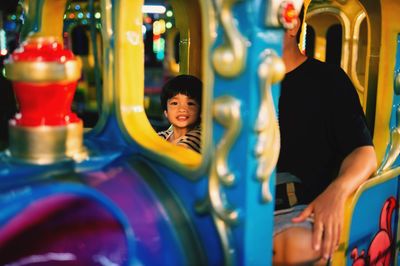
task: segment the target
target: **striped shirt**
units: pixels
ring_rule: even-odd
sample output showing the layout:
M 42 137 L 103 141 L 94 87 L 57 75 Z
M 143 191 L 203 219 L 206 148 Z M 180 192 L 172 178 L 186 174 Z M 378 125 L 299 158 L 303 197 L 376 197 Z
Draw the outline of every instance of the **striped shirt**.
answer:
M 175 144 L 180 145 L 193 150 L 199 153 L 201 153 L 201 130 L 200 126 L 196 126 L 196 127 L 189 131 L 183 136 L 179 138 L 179 140 Z M 166 140 L 167 140 L 172 136 L 173 132 L 173 130 L 171 126 L 170 128 L 164 131 L 157 132 L 159 133 L 157 134 Z

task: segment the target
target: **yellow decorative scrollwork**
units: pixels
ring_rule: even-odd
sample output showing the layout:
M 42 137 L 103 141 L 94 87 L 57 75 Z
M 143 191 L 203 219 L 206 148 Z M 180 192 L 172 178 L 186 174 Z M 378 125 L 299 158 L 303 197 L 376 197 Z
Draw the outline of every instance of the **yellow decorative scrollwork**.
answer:
M 262 184 L 262 200 L 267 203 L 273 199 L 270 191 L 269 182 L 270 177 L 278 160 L 280 145 L 280 136 L 278 123 L 276 118 L 274 105 L 271 92 L 271 85 L 281 80 L 285 73 L 285 67 L 282 60 L 271 50 L 266 49 L 262 55 L 263 56 L 263 60 L 259 67 L 258 74 L 260 80 L 261 96 L 261 103 L 255 129 L 258 135 L 255 151 L 256 156 L 258 161 L 258 165 L 256 175 Z
M 215 159 L 212 164 L 209 182 L 209 199 L 213 212 L 223 221 L 228 224 L 232 224 L 237 223 L 238 215 L 237 211 L 229 209 L 226 205 L 224 197 L 221 190 L 221 184 L 225 186 L 229 186 L 233 184 L 235 180 L 235 175 L 228 169 L 227 160 L 228 154 L 241 129 L 242 123 L 240 117 L 240 102 L 232 97 L 228 96 L 223 96 L 215 100 L 213 111 L 214 116 L 217 121 L 227 129 L 227 131 L 218 145 L 215 155 Z
M 215 0 L 216 9 L 218 10 L 220 21 L 225 33 L 225 42 L 220 46 L 216 48 L 213 54 L 212 58 L 212 62 L 215 69 L 218 74 L 224 77 L 231 78 L 241 73 L 244 67 L 246 61 L 246 57 L 247 51 L 245 38 L 243 37 L 235 26 L 233 18 L 231 9 L 234 4 L 241 0 L 227 0 L 217 1 Z
M 222 125 L 227 128 L 227 132 L 225 133 L 224 137 L 219 144 L 217 148 L 216 157 L 216 167 L 215 169 L 217 174 L 224 185 L 229 185 L 233 184 L 234 180 L 234 176 L 229 170 L 227 164 L 227 159 L 228 153 L 235 140 L 241 129 L 242 125 L 240 115 L 240 102 L 232 97 L 226 96 L 222 96 L 216 100 L 214 105 L 213 112 L 215 119 Z
M 196 209 L 199 212 L 204 213 L 208 211 L 211 213 L 222 243 L 224 254 L 224 265 L 234 265 L 233 247 L 230 230 L 230 226 L 238 222 L 239 215 L 238 211 L 229 207 L 224 193 L 221 189 L 221 185 L 226 186 L 231 186 L 235 180 L 235 176 L 230 170 L 227 163 L 228 154 L 237 137 L 241 130 L 242 124 L 240 112 L 240 102 L 236 99 L 230 96 L 223 96 L 216 99 L 213 108 L 213 115 L 218 122 L 227 129 L 222 139 L 217 146 L 215 157 L 211 166 L 211 170 L 209 178 L 208 191 L 208 198 L 197 204 Z

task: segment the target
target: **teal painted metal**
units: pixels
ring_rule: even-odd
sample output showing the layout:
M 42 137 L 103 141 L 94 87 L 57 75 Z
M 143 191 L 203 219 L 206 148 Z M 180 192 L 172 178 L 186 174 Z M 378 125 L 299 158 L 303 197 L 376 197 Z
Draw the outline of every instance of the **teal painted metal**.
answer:
M 272 242 L 273 218 L 274 202 L 263 203 L 261 197 L 261 185 L 256 176 L 257 162 L 254 148 L 257 141 L 257 135 L 255 131 L 255 127 L 261 99 L 260 90 L 260 79 L 257 74 L 262 59 L 260 55 L 268 48 L 280 55 L 282 48 L 283 29 L 269 28 L 264 27 L 264 19 L 266 12 L 266 1 L 243 1 L 237 3 L 233 9 L 235 21 L 240 32 L 247 41 L 247 58 L 243 72 L 238 76 L 231 78 L 225 78 L 215 73 L 214 99 L 226 95 L 232 96 L 240 101 L 240 110 L 242 123 L 242 128 L 236 142 L 228 156 L 228 164 L 238 181 L 231 187 L 223 189 L 230 204 L 240 212 L 238 224 L 231 226 L 234 244 L 232 248 L 235 253 L 235 260 L 237 265 L 269 265 L 272 260 Z M 215 121 L 212 129 L 214 133 L 213 139 L 216 144 L 220 142 L 225 130 Z M 278 110 L 279 85 L 274 85 L 272 90 L 275 109 Z M 275 173 L 271 178 L 270 188 L 274 195 Z M 213 48 L 218 47 L 223 40 L 220 34 Z M 222 28 L 218 28 L 218 33 L 222 32 Z

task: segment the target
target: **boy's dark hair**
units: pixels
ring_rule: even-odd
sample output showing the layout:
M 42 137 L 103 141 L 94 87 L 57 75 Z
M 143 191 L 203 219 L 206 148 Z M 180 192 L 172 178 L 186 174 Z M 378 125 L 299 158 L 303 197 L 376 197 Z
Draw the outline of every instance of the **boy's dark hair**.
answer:
M 194 76 L 188 75 L 179 75 L 167 81 L 162 88 L 162 91 L 160 97 L 161 102 L 161 106 L 164 111 L 167 110 L 167 101 L 178 94 L 182 94 L 187 96 L 190 98 L 195 100 L 199 105 L 199 113 L 201 113 L 202 101 L 202 84 L 201 80 Z
M 299 13 L 298 17 L 300 21 L 300 26 L 296 36 L 297 43 L 300 43 L 300 39 L 301 33 L 303 26 L 304 22 L 305 8 L 304 4 L 303 4 Z

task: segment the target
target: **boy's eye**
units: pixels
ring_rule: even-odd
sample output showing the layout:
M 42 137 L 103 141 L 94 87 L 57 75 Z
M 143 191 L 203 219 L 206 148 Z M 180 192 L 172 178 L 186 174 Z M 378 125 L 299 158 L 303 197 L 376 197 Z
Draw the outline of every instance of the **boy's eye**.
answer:
M 189 101 L 188 104 L 190 106 L 195 106 L 196 104 L 197 103 L 193 101 Z
M 168 103 L 171 105 L 177 105 L 179 103 L 176 101 L 172 101 Z

